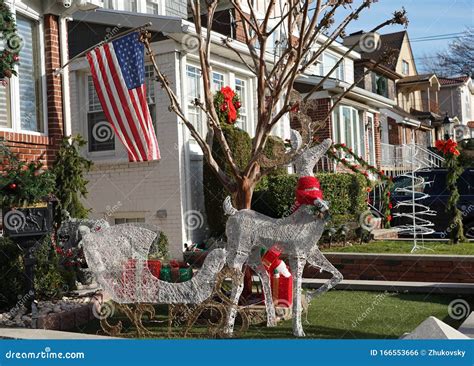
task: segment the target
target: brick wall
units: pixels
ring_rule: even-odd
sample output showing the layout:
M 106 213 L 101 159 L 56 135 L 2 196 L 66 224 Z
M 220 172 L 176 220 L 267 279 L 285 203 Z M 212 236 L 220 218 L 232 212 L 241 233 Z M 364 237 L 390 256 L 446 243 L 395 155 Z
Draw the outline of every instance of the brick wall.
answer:
M 308 115 L 313 121 L 322 121 L 326 118 L 329 111 L 331 107 L 331 102 L 330 98 L 325 98 L 321 99 L 312 99 L 308 101 L 305 107 Z M 317 141 L 321 141 L 327 138 L 332 138 L 331 115 L 321 126 L 317 131 L 315 135 Z M 292 129 L 301 129 L 301 124 L 297 118 L 293 117 L 291 120 L 290 125 Z
M 343 275 L 345 280 L 376 280 L 399 281 L 431 282 L 440 283 L 452 282 L 459 283 L 474 283 L 474 256 L 454 256 L 403 254 L 394 255 L 382 254 L 340 253 L 328 253 L 324 255 Z M 307 267 L 304 272 L 304 276 L 310 278 L 329 278 L 330 275 L 313 268 Z
M 0 137 L 4 139 L 11 148 L 14 153 L 19 155 L 20 159 L 25 160 L 35 160 L 42 157 L 42 162 L 47 166 L 51 166 L 63 134 L 62 88 L 61 81 L 61 77 L 57 77 L 53 76 L 54 70 L 60 66 L 59 41 L 59 26 L 57 16 L 51 15 L 44 15 L 44 22 L 45 48 L 45 57 L 47 92 L 46 97 L 47 107 L 47 114 L 48 118 L 45 122 L 48 128 L 48 136 L 41 136 L 29 134 L 26 132 L 8 132 L 0 131 Z

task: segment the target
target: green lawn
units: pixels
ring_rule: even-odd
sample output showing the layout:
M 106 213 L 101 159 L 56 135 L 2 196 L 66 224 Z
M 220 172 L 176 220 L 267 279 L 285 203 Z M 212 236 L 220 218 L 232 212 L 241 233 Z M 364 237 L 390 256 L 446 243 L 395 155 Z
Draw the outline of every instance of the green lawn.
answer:
M 323 251 L 328 252 L 362 253 L 391 253 L 395 254 L 410 253 L 413 246 L 413 242 L 399 241 L 375 241 L 365 244 L 358 244 L 350 246 L 325 248 Z M 421 249 L 416 251 L 417 254 L 438 254 L 461 255 L 474 255 L 474 242 L 466 243 L 462 243 L 454 245 L 447 242 L 423 242 L 420 241 L 417 243 L 433 250 Z
M 312 301 L 306 318 L 303 313 L 304 329 L 308 338 L 341 339 L 397 338 L 404 333 L 412 330 L 430 315 L 434 316 L 456 328 L 460 325 L 461 321 L 455 321 L 448 316 L 448 304 L 457 296 L 451 295 L 408 294 L 356 291 L 340 291 L 334 290 Z M 268 328 L 264 326 L 251 326 L 243 338 L 292 338 L 291 320 L 280 323 L 276 328 Z M 85 327 L 76 330 L 80 332 L 95 333 L 100 329 L 98 321 L 93 321 Z M 474 296 L 469 297 L 463 296 L 471 305 L 474 309 Z M 154 329 L 166 330 L 163 323 Z M 116 323 L 118 318 L 111 321 L 112 325 Z

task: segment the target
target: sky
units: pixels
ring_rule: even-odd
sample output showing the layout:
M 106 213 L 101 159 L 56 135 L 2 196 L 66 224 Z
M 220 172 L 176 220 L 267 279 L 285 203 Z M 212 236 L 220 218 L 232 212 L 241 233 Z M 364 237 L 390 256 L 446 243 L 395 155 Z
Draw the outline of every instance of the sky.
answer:
M 447 49 L 449 42 L 453 41 L 456 33 L 463 32 L 467 26 L 474 26 L 474 0 L 379 0 L 361 15 L 359 19 L 352 22 L 346 29 L 346 34 L 362 30 L 367 31 L 390 17 L 393 12 L 404 7 L 407 11 L 409 22 L 407 30 L 410 38 L 415 59 L 417 63 L 418 71 L 423 70 L 423 61 L 430 61 L 422 58 L 431 57 L 438 51 Z M 382 34 L 395 32 L 403 30 L 402 26 L 397 25 L 384 28 L 379 32 Z M 339 12 L 335 17 L 336 25 L 344 19 L 344 12 Z M 424 37 L 437 36 L 446 35 L 437 38 L 449 38 L 440 40 L 420 40 Z M 356 6 L 359 1 L 353 2 Z

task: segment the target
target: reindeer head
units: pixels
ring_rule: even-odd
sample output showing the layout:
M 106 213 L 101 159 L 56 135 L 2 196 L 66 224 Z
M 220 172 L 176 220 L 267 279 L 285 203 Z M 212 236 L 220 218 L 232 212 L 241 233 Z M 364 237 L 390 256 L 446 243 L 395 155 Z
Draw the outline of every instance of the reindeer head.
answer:
M 302 153 L 298 157 L 295 161 L 296 173 L 299 177 L 313 176 L 313 172 L 314 168 L 317 163 L 325 154 L 332 144 L 332 140 L 328 138 L 323 141 L 319 144 L 313 147 L 306 150 Z

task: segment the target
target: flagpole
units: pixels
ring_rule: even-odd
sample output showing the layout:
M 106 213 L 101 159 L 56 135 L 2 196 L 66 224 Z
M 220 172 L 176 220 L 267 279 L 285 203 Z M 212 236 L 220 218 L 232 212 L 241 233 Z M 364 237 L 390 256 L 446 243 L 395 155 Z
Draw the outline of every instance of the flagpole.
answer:
M 114 40 L 122 37 L 134 32 L 145 29 L 151 26 L 153 22 L 148 22 L 141 26 L 136 27 L 128 30 L 109 38 L 98 43 L 82 52 L 70 59 L 63 65 L 59 68 L 57 68 L 54 72 L 54 76 L 59 76 L 68 65 L 77 59 L 84 56 L 86 54 L 92 50 Z

